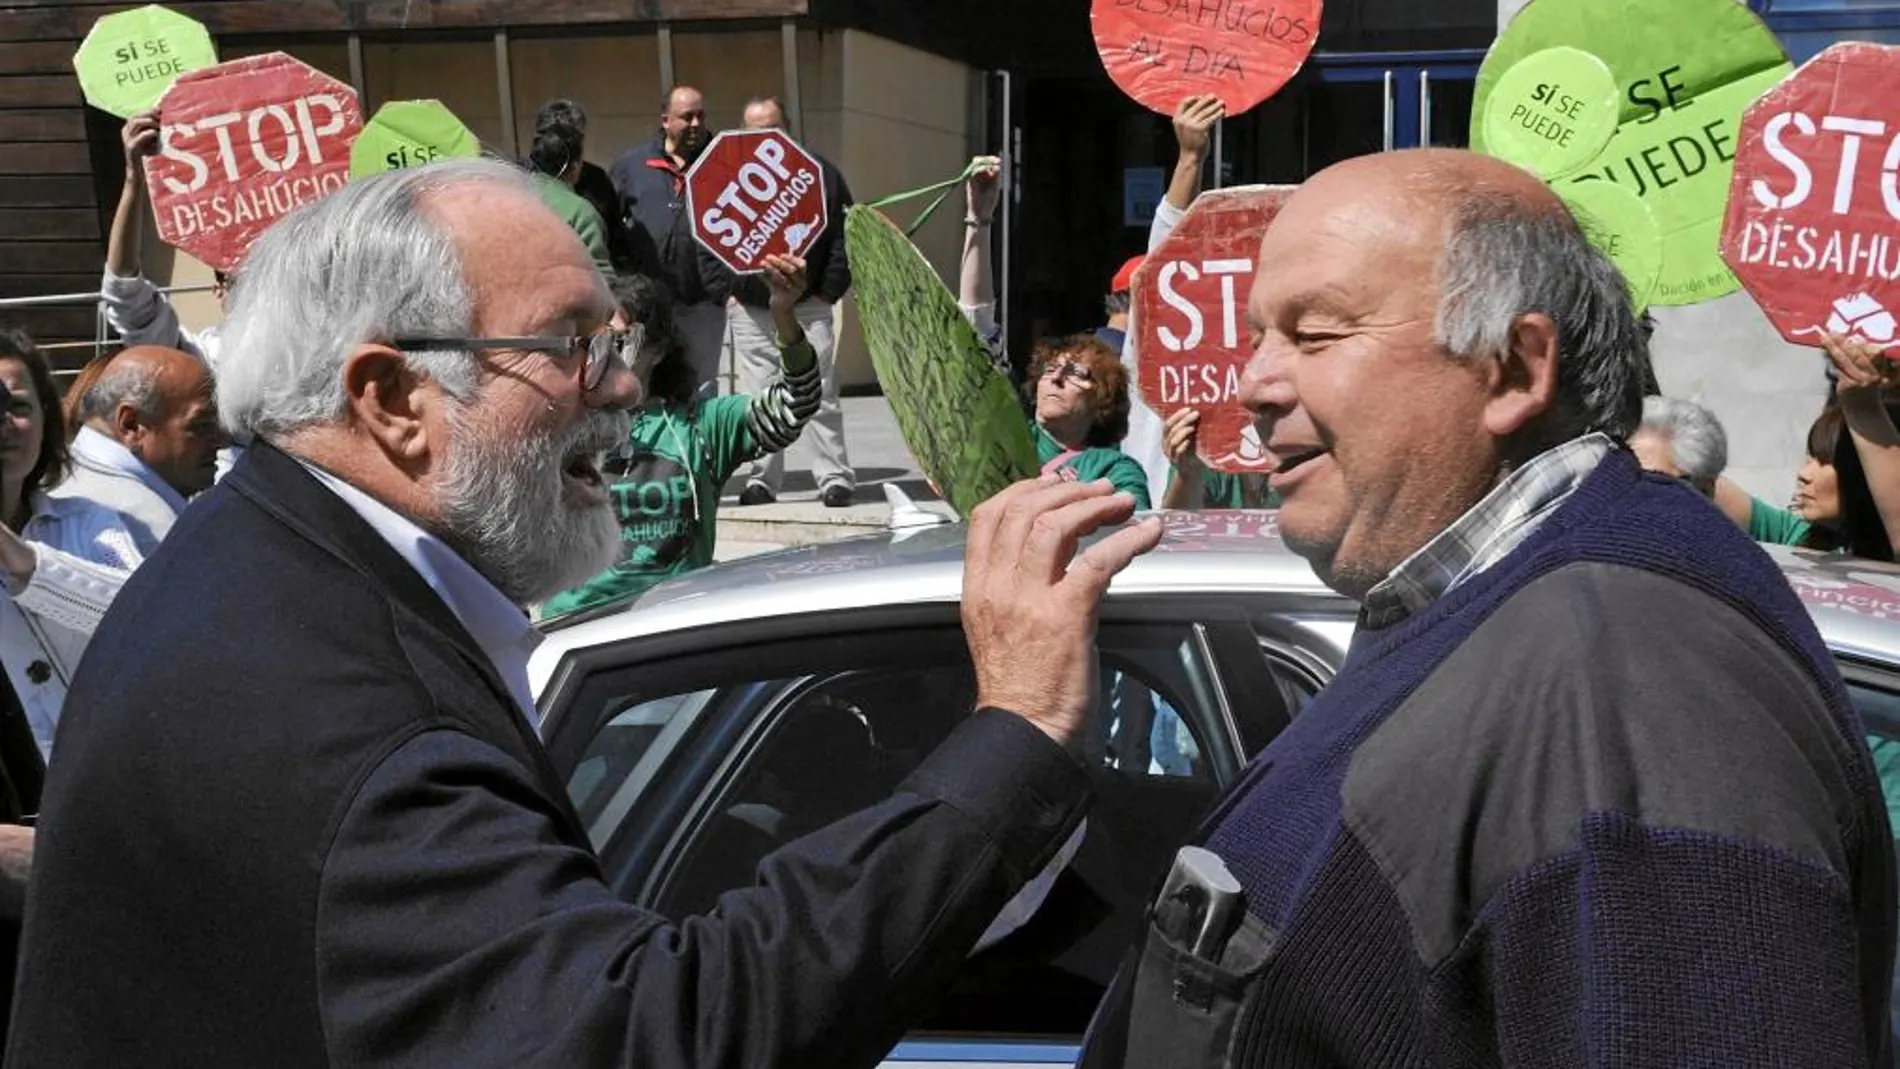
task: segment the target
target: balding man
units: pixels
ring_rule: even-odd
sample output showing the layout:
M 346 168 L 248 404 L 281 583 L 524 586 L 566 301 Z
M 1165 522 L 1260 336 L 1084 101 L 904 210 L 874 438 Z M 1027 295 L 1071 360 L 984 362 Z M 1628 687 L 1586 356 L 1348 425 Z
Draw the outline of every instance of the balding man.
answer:
M 120 514 L 141 555 L 150 556 L 168 532 L 189 498 L 213 484 L 218 449 L 227 442 L 218 422 L 211 375 L 203 362 L 183 351 L 155 346 L 135 346 L 115 355 L 79 401 L 77 413 L 82 422 L 72 444 L 73 470 L 49 492 L 51 497 L 86 499 Z
M 796 308 L 797 317 L 816 353 L 822 381 L 822 403 L 801 437 L 813 454 L 813 475 L 824 506 L 845 507 L 852 502 L 856 477 L 848 457 L 835 360 L 834 307 L 851 288 L 851 276 L 844 234 L 845 211 L 854 202 L 844 176 L 831 162 L 813 153 L 819 159 L 824 185 L 828 224 L 805 253 L 810 283 Z M 708 251 L 701 250 L 701 268 L 712 301 L 725 304 L 737 392 L 754 395 L 764 392 L 780 373 L 780 356 L 769 304 L 770 292 L 760 276 L 736 276 Z M 736 475 L 744 481 L 740 505 L 772 503 L 781 489 L 784 470 L 784 452 L 775 452 L 741 467 Z M 741 117 L 746 129 L 786 130 L 786 118 L 778 98 L 767 96 L 751 99 Z
M 658 275 L 674 299 L 675 320 L 690 361 L 703 385 L 711 385 L 716 377 L 727 326 L 723 301 L 711 300 L 702 276 L 699 249 L 686 208 L 685 173 L 713 138 L 706 124 L 704 98 L 698 89 L 682 85 L 671 88 L 664 98 L 659 127 L 653 137 L 622 154 L 611 167 L 610 177 L 620 199 L 622 216 L 644 262 L 658 264 Z
M 1517 168 L 1464 153 L 1426 150 L 1349 160 L 1308 180 L 1264 235 L 1248 311 L 1254 352 L 1241 386 L 1274 462 L 1281 534 L 1327 584 L 1364 605 L 1350 659 L 1329 686 L 1251 765 L 1178 860 L 1140 948 L 1099 1013 L 1082 1064 L 1318 1067 L 1534 1065 L 1603 1067 L 1861 1065 L 1886 1063 L 1895 913 L 1892 838 L 1861 728 L 1825 645 L 1771 560 L 1682 481 L 1643 473 L 1622 442 L 1640 420 L 1645 346 L 1624 281 L 1548 189 Z M 1012 680 L 1062 681 L 1093 652 L 1046 602 L 1033 569 L 992 552 L 969 561 L 964 600 L 983 703 L 1043 714 L 1087 700 L 1087 689 L 1027 688 Z M 1035 509 L 1017 506 L 1003 527 L 1036 526 Z
M 222 419 L 250 443 L 236 469 L 190 509 L 114 605 L 78 674 L 44 799 L 7 1066 L 106 1069 L 157 1063 L 207 1068 L 873 1066 L 944 989 L 1009 898 L 1052 857 L 1081 818 L 1089 780 L 1076 758 L 1090 715 L 1041 721 L 977 711 L 886 801 L 773 853 L 757 886 L 722 896 L 717 913 L 680 924 L 616 898 L 537 736 L 526 667 L 537 637 L 522 609 L 603 570 L 620 555 L 621 535 L 598 462 L 626 439 L 642 390 L 628 362 L 636 335 L 607 330 L 614 302 L 576 235 L 541 204 L 521 172 L 490 161 L 458 161 L 362 179 L 282 219 L 258 240 L 239 287 L 218 387 Z M 1039 530 L 1044 572 L 1081 528 L 1131 514 L 1099 487 L 1036 487 L 1030 503 L 1067 506 Z M 1085 601 L 1159 531 L 1149 526 L 1092 549 L 1104 566 L 1075 572 L 1067 597 Z

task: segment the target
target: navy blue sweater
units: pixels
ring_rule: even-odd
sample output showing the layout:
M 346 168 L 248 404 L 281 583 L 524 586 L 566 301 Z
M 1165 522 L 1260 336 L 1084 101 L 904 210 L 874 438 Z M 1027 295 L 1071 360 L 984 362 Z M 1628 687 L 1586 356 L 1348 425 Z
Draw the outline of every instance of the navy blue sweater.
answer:
M 1092 1037 L 1087 1064 L 1131 1064 L 1162 1035 L 1211 1035 L 1212 1051 L 1182 1051 L 1176 1064 L 1264 1066 L 1838 1066 L 1886 1063 L 1895 902 L 1890 831 L 1860 726 L 1826 648 L 1778 570 L 1738 529 L 1681 484 L 1642 475 L 1619 450 L 1516 552 L 1414 617 L 1382 631 L 1361 632 L 1338 679 L 1258 758 L 1210 819 L 1203 838 L 1242 882 L 1262 955 L 1212 979 L 1240 992 L 1230 1028 L 1209 1031 L 1181 980 L 1157 987 L 1124 972 Z M 1150 935 L 1140 976 L 1148 976 L 1159 937 Z

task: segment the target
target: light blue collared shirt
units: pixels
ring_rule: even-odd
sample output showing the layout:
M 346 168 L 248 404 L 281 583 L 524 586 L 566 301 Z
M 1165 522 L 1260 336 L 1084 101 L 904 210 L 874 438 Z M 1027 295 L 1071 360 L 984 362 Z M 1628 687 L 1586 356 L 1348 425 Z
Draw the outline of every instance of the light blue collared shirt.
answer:
M 72 453 L 101 467 L 136 479 L 163 499 L 177 513 L 182 513 L 186 506 L 186 498 L 119 442 L 89 426 L 82 426 L 70 445 Z
M 543 638 L 522 608 L 511 602 L 482 575 L 434 535 L 357 488 L 327 472 L 299 459 L 300 464 L 362 517 L 416 571 L 440 597 L 490 659 L 532 728 L 538 722 L 527 671 L 530 657 Z

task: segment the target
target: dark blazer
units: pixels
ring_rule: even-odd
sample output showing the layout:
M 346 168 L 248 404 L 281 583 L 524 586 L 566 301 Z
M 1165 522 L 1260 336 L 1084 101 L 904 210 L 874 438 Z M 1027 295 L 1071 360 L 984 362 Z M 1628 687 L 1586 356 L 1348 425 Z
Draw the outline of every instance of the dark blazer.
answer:
M 615 899 L 540 744 L 483 653 L 426 583 L 360 518 L 284 453 L 258 443 L 228 478 L 197 502 L 123 590 L 93 642 L 68 699 L 44 798 L 8 1067 L 467 1067 L 873 1065 L 942 988 L 1000 907 L 1051 855 L 1078 818 L 1087 792 L 1081 767 L 1020 718 L 989 710 L 975 715 L 886 802 L 794 843 L 762 863 L 763 886 L 724 897 L 719 914 L 679 925 Z

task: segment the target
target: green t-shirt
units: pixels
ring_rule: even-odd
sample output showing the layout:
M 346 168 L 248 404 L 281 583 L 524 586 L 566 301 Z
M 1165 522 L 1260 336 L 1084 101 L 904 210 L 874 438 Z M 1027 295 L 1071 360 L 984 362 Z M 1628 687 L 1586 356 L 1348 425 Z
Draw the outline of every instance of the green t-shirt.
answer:
M 610 277 L 614 272 L 606 236 L 606 228 L 598 209 L 559 179 L 536 173 L 536 189 L 544 203 L 576 232 L 587 248 L 591 259 L 602 273 Z
M 699 401 L 683 411 L 654 402 L 636 415 L 627 449 L 609 456 L 612 503 L 621 526 L 622 558 L 597 577 L 548 601 L 542 610 L 543 616 L 552 616 L 636 596 L 667 578 L 711 564 L 714 555 L 716 514 L 723 485 L 739 465 L 758 455 L 747 422 L 749 395 L 732 395 Z
M 1089 447 L 1076 452 L 1060 466 L 1059 470 L 1073 474 L 1077 481 L 1088 482 L 1106 478 L 1117 491 L 1127 492 L 1134 496 L 1137 509 L 1146 510 L 1152 508 L 1145 472 L 1137 461 L 1115 447 Z M 1039 460 L 1045 466 L 1068 450 L 1038 425 L 1032 424 Z
M 1779 545 L 1800 545 L 1809 533 L 1811 525 L 1797 514 L 1771 506 L 1759 499 L 1751 497 L 1751 504 L 1748 528 L 1749 536 L 1756 542 Z

